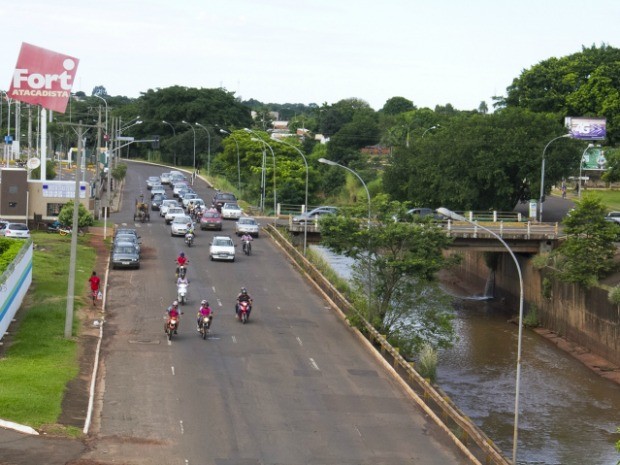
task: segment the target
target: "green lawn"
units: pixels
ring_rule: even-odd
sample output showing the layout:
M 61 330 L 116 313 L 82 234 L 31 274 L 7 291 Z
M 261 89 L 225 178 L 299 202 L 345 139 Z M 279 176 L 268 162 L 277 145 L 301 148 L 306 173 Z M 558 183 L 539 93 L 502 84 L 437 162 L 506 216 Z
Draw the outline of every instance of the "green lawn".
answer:
M 61 405 L 66 384 L 78 374 L 77 343 L 76 338 L 64 339 L 64 333 L 70 250 L 70 238 L 43 232 L 33 232 L 32 236 L 35 245 L 33 261 L 33 281 L 24 303 L 18 312 L 19 326 L 9 328 L 15 332 L 0 362 L 0 418 L 38 428 L 56 423 L 61 410 Z M 79 238 L 75 284 L 76 291 L 73 330 L 74 336 L 78 328 L 77 309 L 87 302 L 87 282 L 95 263 L 95 252 L 87 243 L 89 237 Z

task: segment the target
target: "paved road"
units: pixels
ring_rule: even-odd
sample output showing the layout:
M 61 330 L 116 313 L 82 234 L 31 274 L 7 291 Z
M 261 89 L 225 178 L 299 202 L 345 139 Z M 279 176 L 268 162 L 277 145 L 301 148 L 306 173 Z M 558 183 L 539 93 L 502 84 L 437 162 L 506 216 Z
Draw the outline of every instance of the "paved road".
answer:
M 84 458 L 109 463 L 143 464 L 147 463 L 241 465 L 268 464 L 461 464 L 468 463 L 425 417 L 388 374 L 282 256 L 271 241 L 261 237 L 254 242 L 252 257 L 239 256 L 234 264 L 208 261 L 208 241 L 215 233 L 198 231 L 195 248 L 186 249 L 181 238 L 170 237 L 169 229 L 155 213 L 149 223 L 136 225 L 140 230 L 144 255 L 142 270 L 110 272 L 109 309 L 103 353 L 103 377 L 93 428 L 96 439 Z M 181 249 L 189 255 L 190 300 L 177 337 L 169 344 L 163 332 L 164 307 L 174 298 L 173 260 Z M 163 171 L 157 167 L 129 165 L 123 209 L 111 220 L 133 226 L 133 200 L 145 187 L 145 178 Z M 216 312 L 211 340 L 203 341 L 197 335 L 193 315 L 201 298 L 208 298 Z M 250 323 L 242 325 L 234 319 L 233 304 L 240 287 L 247 286 L 256 303 Z M 233 223 L 225 222 L 224 233 L 232 235 Z M 204 184 L 197 189 L 210 199 Z

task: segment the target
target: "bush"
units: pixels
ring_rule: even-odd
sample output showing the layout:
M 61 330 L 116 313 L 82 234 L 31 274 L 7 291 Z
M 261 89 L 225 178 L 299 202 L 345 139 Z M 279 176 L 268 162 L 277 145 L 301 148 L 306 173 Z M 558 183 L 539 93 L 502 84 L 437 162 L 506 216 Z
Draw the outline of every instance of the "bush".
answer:
M 536 305 L 531 305 L 527 313 L 523 318 L 523 325 L 527 327 L 539 327 L 540 323 L 538 315 L 538 309 Z
M 420 357 L 417 370 L 420 375 L 425 378 L 430 380 L 433 383 L 436 379 L 436 373 L 438 361 L 438 356 L 436 351 L 430 343 L 425 343 L 422 347 L 419 355 Z
M 73 199 L 63 206 L 58 216 L 58 221 L 63 225 L 67 226 L 72 225 L 73 221 L 73 212 L 74 204 Z M 80 203 L 78 206 L 78 227 L 82 228 L 94 225 L 94 219 L 91 213 Z
M 615 305 L 620 306 L 620 285 L 617 285 L 611 289 L 608 294 L 608 298 L 609 302 Z

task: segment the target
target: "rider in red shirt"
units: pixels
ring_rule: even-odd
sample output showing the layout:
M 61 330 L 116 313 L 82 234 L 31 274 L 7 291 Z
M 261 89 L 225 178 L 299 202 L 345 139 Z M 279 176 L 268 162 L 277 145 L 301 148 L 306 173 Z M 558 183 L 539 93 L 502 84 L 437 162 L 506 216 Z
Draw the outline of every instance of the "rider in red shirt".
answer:
M 177 278 L 179 275 L 180 267 L 184 267 L 185 268 L 189 262 L 189 259 L 185 257 L 185 256 L 184 252 L 181 252 L 177 258 L 176 261 L 177 265 L 176 272 Z

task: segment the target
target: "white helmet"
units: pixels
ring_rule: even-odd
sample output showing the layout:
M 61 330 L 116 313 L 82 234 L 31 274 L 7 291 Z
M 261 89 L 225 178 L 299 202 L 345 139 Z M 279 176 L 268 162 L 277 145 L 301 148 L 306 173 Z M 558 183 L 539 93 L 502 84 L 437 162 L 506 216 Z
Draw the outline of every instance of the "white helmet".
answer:
M 208 305 L 208 302 L 206 300 L 202 300 L 201 303 L 202 306 Z
M 177 306 L 179 305 L 178 301 L 176 299 L 174 302 L 173 300 L 172 306 L 176 307 Z

